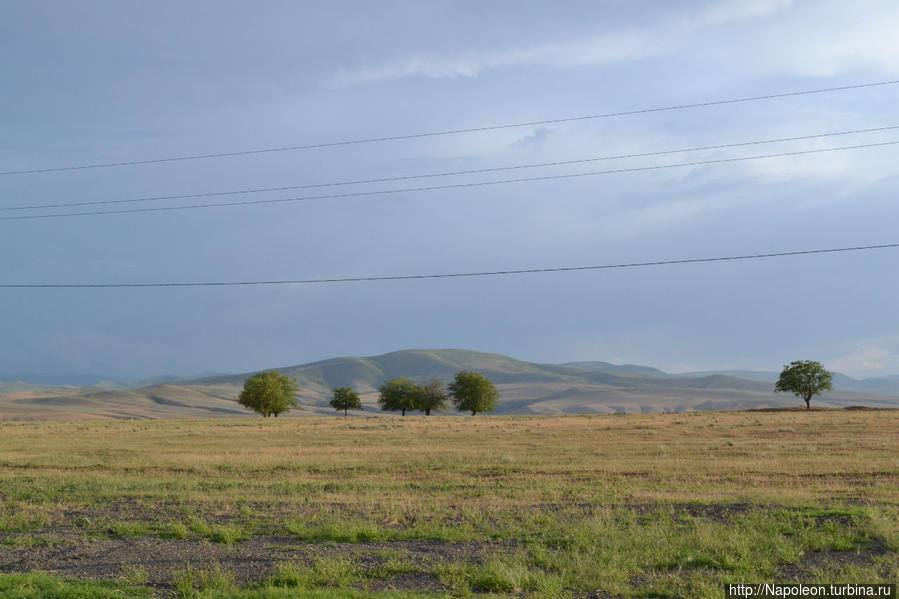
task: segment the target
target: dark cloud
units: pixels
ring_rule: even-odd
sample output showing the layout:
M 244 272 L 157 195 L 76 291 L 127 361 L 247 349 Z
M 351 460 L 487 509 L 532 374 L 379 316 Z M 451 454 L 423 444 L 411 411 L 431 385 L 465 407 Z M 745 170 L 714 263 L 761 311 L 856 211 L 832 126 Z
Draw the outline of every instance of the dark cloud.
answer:
M 501 3 L 292 3 L 84 3 L 4 4 L 0 11 L 0 59 L 5 79 L 0 109 L 0 171 L 240 150 L 548 119 L 888 79 L 896 75 L 881 33 L 899 17 L 889 2 L 872 11 L 853 11 L 841 3 L 697 2 L 678 10 L 654 2 Z M 6 291 L 0 296 L 0 371 L 89 372 L 130 375 L 251 369 L 349 354 L 369 354 L 409 347 L 468 347 L 545 361 L 612 358 L 670 368 L 774 367 L 797 357 L 839 360 L 865 375 L 865 364 L 894 364 L 882 355 L 899 289 L 891 273 L 892 253 L 862 255 L 810 257 L 748 264 L 444 281 L 224 290 Z M 871 149 L 830 155 L 477 188 L 166 213 L 0 222 L 0 279 L 10 282 L 230 280 L 400 274 L 595 264 L 894 242 L 893 149 Z M 574 159 L 895 124 L 896 89 L 886 88 L 533 128 L 217 160 L 0 178 L 0 206 L 102 200 L 338 181 Z M 519 172 L 540 175 L 752 154 L 746 149 Z M 847 33 L 837 48 L 830 41 L 842 15 Z M 434 180 L 445 183 L 508 177 L 481 175 Z M 888 135 L 869 135 L 853 141 L 883 141 Z M 388 183 L 370 189 L 422 186 Z M 316 195 L 292 191 L 264 197 Z

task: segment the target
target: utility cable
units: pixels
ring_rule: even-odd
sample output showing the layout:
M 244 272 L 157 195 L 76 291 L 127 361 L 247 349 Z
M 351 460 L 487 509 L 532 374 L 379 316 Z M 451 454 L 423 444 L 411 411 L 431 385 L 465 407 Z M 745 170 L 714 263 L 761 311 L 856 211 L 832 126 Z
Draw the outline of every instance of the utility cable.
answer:
M 490 181 L 461 183 L 434 186 L 373 191 L 368 191 L 300 197 L 199 204 L 176 206 L 137 208 L 120 210 L 11 216 L 0 217 L 0 221 L 40 219 L 134 213 L 142 213 L 224 207 L 257 205 L 369 196 L 387 195 L 391 194 L 480 187 L 525 182 L 569 179 L 583 177 L 656 170 L 682 167 L 729 163 L 752 160 L 802 155 L 895 145 L 899 144 L 899 140 L 883 142 L 762 155 L 708 160 L 597 171 Z
M 319 284 L 430 279 L 499 276 L 541 273 L 602 270 L 684 264 L 747 260 L 817 254 L 849 252 L 899 247 L 899 243 L 874 245 L 755 254 L 731 256 L 666 260 L 587 266 L 576 266 L 454 273 L 406 275 L 371 276 L 313 279 L 241 281 L 221 282 L 160 282 L 138 283 L 0 283 L 0 288 L 132 288 L 155 287 L 208 287 Z
M 217 158 L 324 148 L 330 147 L 403 140 L 517 128 L 633 115 L 757 101 L 892 85 L 899 83 L 899 79 L 851 85 L 739 98 L 608 113 L 525 122 L 410 134 L 348 140 L 283 147 L 247 150 L 221 153 L 212 153 L 171 157 L 58 167 L 0 171 L 0 176 L 7 176 L 142 165 Z
M 657 151 L 640 153 L 613 155 L 571 160 L 456 171 L 332 182 L 224 191 L 110 200 L 19 206 L 0 207 L 0 211 L 14 211 L 97 205 L 112 205 L 116 204 L 237 195 L 282 191 L 401 181 L 506 171 L 571 165 L 620 159 L 637 158 L 701 151 L 731 148 L 856 134 L 887 131 L 899 129 L 899 125 L 780 138 Z

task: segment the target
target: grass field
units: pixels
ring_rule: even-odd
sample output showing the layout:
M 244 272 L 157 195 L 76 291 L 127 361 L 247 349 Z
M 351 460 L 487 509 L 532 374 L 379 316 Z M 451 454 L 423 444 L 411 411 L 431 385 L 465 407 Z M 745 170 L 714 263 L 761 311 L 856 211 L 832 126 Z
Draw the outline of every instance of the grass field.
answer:
M 895 582 L 899 576 L 899 411 L 800 410 L 592 416 L 423 417 L 110 421 L 0 423 L 0 595 L 6 597 L 386 597 L 495 595 L 549 597 L 721 597 L 725 582 Z

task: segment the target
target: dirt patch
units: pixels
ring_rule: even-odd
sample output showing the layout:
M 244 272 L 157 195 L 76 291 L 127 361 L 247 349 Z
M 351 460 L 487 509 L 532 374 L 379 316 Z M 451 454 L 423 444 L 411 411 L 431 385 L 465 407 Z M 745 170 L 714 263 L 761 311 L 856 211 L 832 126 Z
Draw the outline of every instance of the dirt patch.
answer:
M 792 580 L 803 581 L 812 579 L 816 571 L 836 567 L 847 566 L 870 567 L 875 564 L 875 559 L 886 554 L 888 550 L 880 542 L 876 542 L 864 550 L 848 551 L 824 551 L 808 552 L 798 561 L 792 564 L 785 565 L 778 569 L 778 580 Z M 883 576 L 887 576 L 887 572 L 883 572 Z
M 784 407 L 770 407 L 752 408 L 744 410 L 747 412 L 808 412 L 839 411 L 844 408 L 823 406 L 814 406 L 807 408 L 804 406 L 786 406 Z
M 438 578 L 429 573 L 423 572 L 410 572 L 382 578 L 373 579 L 369 581 L 366 586 L 366 590 L 375 591 L 391 591 L 422 592 L 445 591 L 446 589 Z
M 173 540 L 142 538 L 92 540 L 77 533 L 66 533 L 59 530 L 32 535 L 33 539 L 52 538 L 54 544 L 10 549 L 0 551 L 0 572 L 15 573 L 43 570 L 55 575 L 85 579 L 115 579 L 123 575 L 129 568 L 143 567 L 147 574 L 147 585 L 161 589 L 172 589 L 175 573 L 189 566 L 200 569 L 218 566 L 223 570 L 233 573 L 235 583 L 243 585 L 262 582 L 271 577 L 281 562 L 297 562 L 310 565 L 318 558 L 342 555 L 352 557 L 355 564 L 364 572 L 376 570 L 390 559 L 402 559 L 424 570 L 434 564 L 452 562 L 481 563 L 486 555 L 510 549 L 512 544 L 497 542 L 458 542 L 412 541 L 407 542 L 314 544 L 298 543 L 294 536 L 262 535 L 228 546 L 195 539 Z M 439 580 L 429 573 L 416 571 L 370 579 L 370 588 L 439 591 L 444 590 Z
M 679 503 L 669 504 L 647 503 L 645 504 L 627 504 L 622 507 L 641 515 L 647 515 L 662 511 L 670 510 L 673 516 L 682 515 L 711 520 L 718 522 L 725 522 L 737 515 L 767 508 L 763 505 L 748 503 L 715 503 L 705 504 Z
M 897 408 L 888 408 L 874 407 L 859 405 L 852 405 L 843 407 L 815 406 L 808 408 L 801 406 L 772 407 L 750 408 L 742 411 L 751 413 L 754 412 L 813 412 L 842 411 L 895 411 Z

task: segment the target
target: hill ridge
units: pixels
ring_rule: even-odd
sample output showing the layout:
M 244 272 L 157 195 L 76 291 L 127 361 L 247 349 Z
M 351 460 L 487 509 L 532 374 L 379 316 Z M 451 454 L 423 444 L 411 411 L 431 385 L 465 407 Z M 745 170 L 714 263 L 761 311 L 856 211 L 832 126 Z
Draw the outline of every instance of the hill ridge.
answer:
M 669 412 L 795 406 L 798 399 L 785 394 L 774 395 L 771 381 L 743 379 L 722 373 L 701 373 L 697 376 L 678 375 L 635 365 L 616 365 L 605 362 L 579 362 L 564 364 L 544 364 L 525 361 L 501 354 L 452 348 L 399 350 L 372 356 L 343 356 L 275 369 L 296 379 L 301 387 L 299 399 L 305 410 L 292 415 L 334 414 L 327 404 L 333 388 L 352 385 L 361 395 L 366 415 L 381 414 L 377 405 L 377 387 L 387 379 L 405 375 L 418 382 L 436 376 L 448 383 L 459 370 L 476 370 L 492 379 L 500 391 L 498 414 L 540 414 L 641 412 Z M 55 419 L 86 417 L 135 418 L 193 418 L 252 415 L 235 403 L 244 379 L 255 372 L 212 376 L 174 382 L 164 382 L 129 390 L 75 389 L 42 389 L 0 394 L 0 419 Z M 856 405 L 875 407 L 899 407 L 899 393 L 892 396 L 836 391 L 815 399 L 814 405 L 836 407 Z

